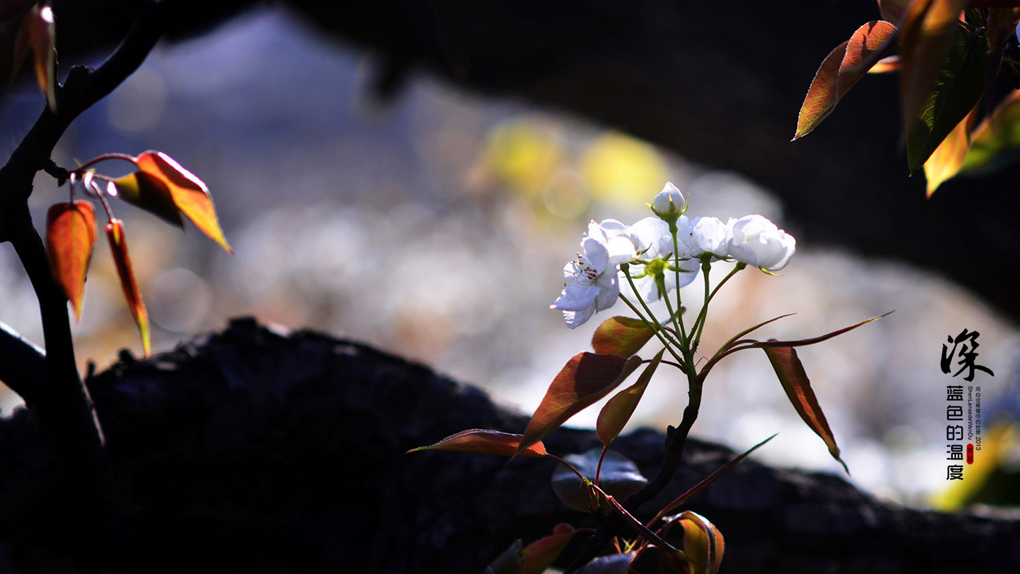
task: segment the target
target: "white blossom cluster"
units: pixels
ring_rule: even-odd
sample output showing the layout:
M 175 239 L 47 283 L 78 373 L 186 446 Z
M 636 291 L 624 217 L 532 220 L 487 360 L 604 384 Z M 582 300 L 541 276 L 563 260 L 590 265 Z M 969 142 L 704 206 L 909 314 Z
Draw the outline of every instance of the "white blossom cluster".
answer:
M 645 218 L 630 226 L 612 219 L 590 222 L 576 260 L 568 263 L 564 269 L 564 290 L 550 307 L 562 311 L 568 327 L 575 328 L 586 322 L 596 312 L 611 308 L 620 296 L 620 284 L 629 281 L 619 266 L 627 264 L 637 294 L 646 302 L 654 301 L 675 289 L 685 286 L 695 279 L 702 264 L 722 260 L 731 260 L 772 273 L 785 267 L 795 252 L 796 240 L 766 218 L 756 214 L 725 222 L 713 217 L 688 218 L 683 214 L 687 206 L 686 198 L 672 183 L 668 183 L 650 204 L 655 216 Z M 676 238 L 670 230 L 671 222 L 676 228 Z

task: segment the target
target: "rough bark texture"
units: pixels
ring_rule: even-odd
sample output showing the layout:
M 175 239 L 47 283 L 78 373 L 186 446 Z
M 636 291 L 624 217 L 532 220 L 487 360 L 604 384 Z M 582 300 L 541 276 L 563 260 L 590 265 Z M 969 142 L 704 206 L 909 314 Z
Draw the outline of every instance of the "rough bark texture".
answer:
M 859 26 L 880 16 L 873 2 L 749 1 L 721 5 L 708 1 L 640 0 L 623 4 L 609 0 L 512 1 L 430 0 L 382 0 L 374 2 L 329 2 L 321 0 L 289 0 L 284 4 L 329 35 L 376 51 L 386 63 L 378 73 L 378 92 L 385 97 L 398 92 L 406 76 L 423 69 L 477 92 L 518 96 L 626 130 L 704 164 L 739 171 L 772 190 L 785 204 L 790 228 L 805 245 L 830 244 L 872 256 L 903 260 L 943 275 L 967 287 L 1017 322 L 1020 310 L 1012 279 L 1020 263 L 1020 241 L 1013 215 L 1020 210 L 1020 194 L 1015 193 L 1020 167 L 1008 168 L 991 177 L 950 181 L 930 201 L 925 199 L 923 176 L 908 177 L 902 145 L 896 76 L 868 77 L 858 84 L 817 131 L 791 144 L 798 111 L 815 71 L 825 56 Z M 120 39 L 131 21 L 133 3 L 122 0 L 55 0 L 60 54 L 65 58 Z M 214 3 L 190 1 L 197 7 L 173 22 L 172 37 L 202 33 L 217 22 L 254 3 L 250 0 L 226 0 Z
M 404 455 L 405 451 L 467 428 L 491 428 L 521 432 L 527 419 L 494 404 L 484 392 L 364 345 L 310 332 L 283 334 L 240 319 L 222 333 L 204 336 L 145 362 L 126 361 L 88 380 L 106 433 L 123 517 L 113 538 L 92 539 L 84 532 L 78 569 L 112 572 L 414 572 L 477 573 L 516 538 L 531 542 L 564 520 L 579 525 L 591 522 L 588 516 L 567 510 L 553 496 L 549 482 L 553 461 L 433 452 Z M 726 535 L 725 573 L 803 572 L 856 573 L 1020 572 L 1020 518 L 924 512 L 881 503 L 833 475 L 796 473 L 744 461 L 692 502 L 691 508 L 711 519 Z M 65 559 L 46 545 L 60 521 L 53 456 L 33 428 L 29 412 L 0 423 L 0 572 L 64 572 Z M 730 459 L 734 452 L 717 445 L 692 440 L 670 488 L 642 510 L 646 516 Z M 620 438 L 617 447 L 647 473 L 654 472 L 662 453 L 662 434 L 645 429 Z M 551 451 L 560 455 L 587 450 L 599 444 L 592 432 L 560 429 L 545 442 Z

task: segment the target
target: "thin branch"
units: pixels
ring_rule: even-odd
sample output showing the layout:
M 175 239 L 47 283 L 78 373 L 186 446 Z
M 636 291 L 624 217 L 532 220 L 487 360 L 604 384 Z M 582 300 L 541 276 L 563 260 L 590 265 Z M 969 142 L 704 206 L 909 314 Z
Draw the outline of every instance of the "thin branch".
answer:
M 24 338 L 4 323 L 0 322 L 0 381 L 23 399 L 30 408 L 34 403 L 45 376 L 45 355 L 44 351 Z

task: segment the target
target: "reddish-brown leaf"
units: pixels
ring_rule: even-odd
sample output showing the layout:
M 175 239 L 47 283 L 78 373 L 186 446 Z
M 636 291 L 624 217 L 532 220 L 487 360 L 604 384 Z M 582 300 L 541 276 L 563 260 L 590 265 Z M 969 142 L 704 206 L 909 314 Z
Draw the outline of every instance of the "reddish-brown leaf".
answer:
M 122 288 L 129 308 L 138 327 L 140 336 L 142 340 L 144 353 L 147 358 L 150 354 L 150 337 L 147 314 L 143 299 L 134 277 L 123 230 L 122 220 L 112 219 L 106 226 L 106 231 Z
M 508 456 L 546 456 L 546 451 L 544 445 L 540 440 L 519 451 L 522 435 L 482 429 L 470 429 L 451 435 L 432 445 L 419 447 L 410 450 L 405 454 L 426 450 L 443 450 L 469 453 Z
M 896 28 L 888 22 L 880 20 L 866 23 L 857 30 L 848 41 L 841 44 L 828 55 L 818 69 L 799 113 L 797 129 L 794 140 L 807 135 L 831 114 L 840 100 L 859 79 L 866 75 L 871 67 L 881 59 L 891 47 L 896 34 Z
M 813 391 L 802 363 L 793 347 L 763 347 L 791 403 L 797 412 L 809 427 L 824 440 L 832 457 L 840 463 L 849 475 L 849 470 L 840 457 L 840 452 L 828 423 Z
M 553 534 L 533 542 L 523 549 L 524 563 L 522 574 L 542 574 L 547 568 L 551 566 L 572 539 L 576 532 L 573 527 L 565 523 L 557 525 L 554 529 Z
M 533 415 L 524 433 L 519 451 L 542 439 L 572 416 L 603 397 L 615 388 L 632 372 L 640 365 L 641 359 L 636 356 L 627 359 L 615 355 L 587 353 L 581 353 L 572 357 L 550 385 L 545 396 Z
M 20 29 L 15 49 L 15 73 L 26 55 L 27 49 L 31 48 L 34 58 L 34 67 L 37 81 L 51 111 L 55 113 L 57 104 L 56 100 L 55 59 L 55 28 L 53 12 L 49 5 L 35 5 L 27 13 Z
M 47 221 L 46 245 L 54 276 L 63 289 L 74 310 L 76 321 L 80 319 L 86 275 L 96 237 L 94 208 L 90 202 L 83 200 L 76 200 L 69 203 L 54 204 L 48 211 Z
M 177 208 L 197 226 L 206 235 L 220 244 L 229 254 L 233 251 L 227 242 L 220 226 L 209 190 L 203 182 L 164 153 L 156 151 L 147 151 L 138 156 L 135 162 L 141 171 L 158 178 L 167 186 Z
M 607 446 L 618 436 L 631 417 L 662 358 L 665 349 L 662 349 L 651 361 L 633 385 L 615 395 L 604 405 L 598 417 L 596 426 L 597 434 L 603 444 Z
M 692 511 L 686 511 L 680 515 L 679 522 L 684 530 L 684 550 L 692 574 L 718 574 L 724 552 L 724 540 L 722 534 L 712 523 L 702 516 Z
M 183 228 L 183 221 L 180 216 L 180 212 L 168 187 L 162 179 L 142 171 L 137 171 L 114 180 L 108 188 L 109 193 L 129 203 L 147 211 L 176 226 Z
M 943 182 L 955 176 L 960 170 L 968 153 L 970 142 L 969 134 L 975 122 L 977 110 L 977 105 L 971 111 L 950 133 L 935 150 L 923 166 L 927 184 L 927 194 L 929 198 Z
M 868 72 L 870 74 L 884 74 L 898 72 L 900 68 L 900 61 L 899 56 L 887 56 L 889 57 L 882 58 L 871 67 Z
M 967 0 L 915 0 L 909 7 L 903 18 L 900 34 L 901 92 L 904 132 L 908 133 L 919 117 L 936 82 L 938 73 L 955 42 L 960 14 Z
M 618 316 L 607 319 L 596 330 L 592 339 L 592 347 L 597 354 L 611 354 L 620 356 L 625 358 L 635 354 L 654 336 L 654 331 L 642 320 L 626 317 Z

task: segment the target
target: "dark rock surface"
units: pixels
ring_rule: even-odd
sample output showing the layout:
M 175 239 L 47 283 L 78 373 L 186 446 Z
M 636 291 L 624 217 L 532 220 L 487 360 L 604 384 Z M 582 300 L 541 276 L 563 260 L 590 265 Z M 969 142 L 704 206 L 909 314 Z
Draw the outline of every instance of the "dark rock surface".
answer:
M 146 361 L 126 360 L 88 381 L 105 430 L 122 517 L 112 533 L 88 542 L 91 564 L 105 572 L 478 572 L 517 537 L 529 542 L 550 532 L 556 523 L 591 524 L 590 517 L 566 509 L 554 496 L 549 483 L 553 461 L 432 452 L 404 455 L 405 451 L 472 427 L 521 432 L 527 418 L 495 405 L 484 392 L 362 344 L 305 331 L 286 333 L 240 319 L 223 332 L 205 335 Z M 1020 572 L 1020 522 L 1017 515 L 994 517 L 926 512 L 881 503 L 833 475 L 796 473 L 745 461 L 692 501 L 690 508 L 710 518 L 726 536 L 725 573 L 802 572 L 853 573 Z M 60 517 L 53 458 L 34 430 L 28 410 L 0 423 L 0 572 L 65 572 L 68 563 L 47 541 Z M 638 513 L 646 517 L 734 456 L 726 447 L 693 440 L 671 487 Z M 650 476 L 663 449 L 660 433 L 642 429 L 618 439 L 618 449 Z M 583 451 L 599 444 L 593 432 L 562 429 L 544 442 L 558 456 Z

